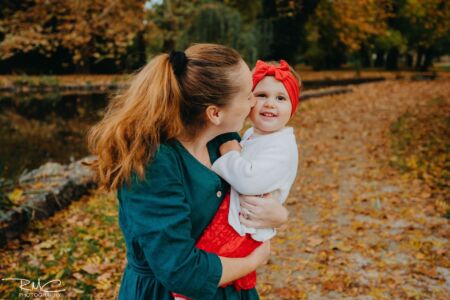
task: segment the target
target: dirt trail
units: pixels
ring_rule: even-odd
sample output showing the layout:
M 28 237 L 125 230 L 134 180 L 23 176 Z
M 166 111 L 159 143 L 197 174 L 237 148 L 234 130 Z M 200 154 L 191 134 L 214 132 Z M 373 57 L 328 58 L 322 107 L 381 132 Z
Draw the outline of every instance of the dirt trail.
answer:
M 449 221 L 442 217 L 434 206 L 431 191 L 419 181 L 410 181 L 388 165 L 390 150 L 390 125 L 403 113 L 438 97 L 445 99 L 450 106 L 450 79 L 441 79 L 428 82 L 390 81 L 353 87 L 354 93 L 316 99 L 302 103 L 292 123 L 296 130 L 300 156 L 299 172 L 287 203 L 290 211 L 290 220 L 273 241 L 273 257 L 270 263 L 259 272 L 258 287 L 262 299 L 450 299 L 450 238 Z

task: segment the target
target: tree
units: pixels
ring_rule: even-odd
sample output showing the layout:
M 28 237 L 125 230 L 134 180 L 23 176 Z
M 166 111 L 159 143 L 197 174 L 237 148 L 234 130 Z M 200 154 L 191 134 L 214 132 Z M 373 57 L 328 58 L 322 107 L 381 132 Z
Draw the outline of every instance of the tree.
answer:
M 407 48 L 407 42 L 399 30 L 389 29 L 386 34 L 380 35 L 375 37 L 373 44 L 376 49 L 377 57 L 375 63 L 375 67 L 382 67 L 386 66 L 386 69 L 390 70 L 394 70 L 398 68 L 398 56 L 401 54 L 406 52 Z M 386 62 L 384 59 L 384 54 L 387 53 Z
M 179 47 L 178 43 L 184 31 L 189 28 L 192 21 L 193 15 L 195 15 L 196 5 L 200 1 L 190 0 L 192 1 L 178 0 L 163 0 L 162 2 L 153 4 L 146 12 L 146 39 L 149 46 L 149 51 L 148 55 L 151 56 L 155 53 L 164 52 L 168 52 Z
M 16 10 L 6 9 L 1 12 L 5 16 L 0 22 L 0 29 L 4 37 L 0 44 L 0 58 L 5 59 L 20 53 L 35 51 L 49 57 L 62 48 L 69 52 L 74 64 L 78 66 L 80 71 L 89 71 L 90 62 L 93 58 L 97 62 L 106 59 L 115 59 L 124 54 L 137 35 L 143 28 L 144 0 L 121 1 L 111 0 L 91 0 L 87 1 L 75 0 L 26 0 L 21 9 Z
M 445 0 L 406 0 L 399 13 L 399 18 L 403 18 L 404 24 L 402 30 L 407 37 L 409 43 L 409 47 L 417 50 L 416 69 L 428 69 L 431 65 L 433 58 L 440 54 L 449 53 L 448 47 L 450 43 L 450 2 Z
M 335 24 L 336 20 L 335 12 L 333 8 L 333 3 L 329 1 L 320 1 L 318 5 L 305 25 L 306 33 L 306 50 L 304 54 L 307 63 L 317 70 L 324 69 L 339 68 L 345 61 L 346 47 L 339 38 L 337 29 Z M 329 50 L 333 48 L 333 52 Z
M 318 5 L 315 11 L 314 17 L 308 25 L 311 31 L 309 40 L 312 44 L 316 43 L 315 51 L 321 51 L 328 52 L 341 44 L 345 46 L 346 52 L 350 53 L 358 71 L 361 63 L 360 51 L 368 45 L 373 37 L 386 34 L 387 26 L 386 21 L 389 15 L 389 8 L 390 2 L 387 0 L 373 1 L 375 0 L 362 0 L 358 1 L 346 0 L 333 1 L 321 0 Z M 322 51 L 319 47 L 323 47 Z
M 221 1 L 202 0 L 196 1 L 165 0 L 152 6 L 147 14 L 147 40 L 151 50 L 150 55 L 161 51 L 167 52 L 173 49 L 185 49 L 192 43 L 206 42 L 223 44 L 237 49 L 248 63 L 256 61 L 260 53 L 259 46 L 265 42 L 260 32 L 269 33 L 271 28 L 267 28 L 266 24 L 256 19 L 261 7 L 260 0 L 242 1 L 235 1 L 231 0 Z

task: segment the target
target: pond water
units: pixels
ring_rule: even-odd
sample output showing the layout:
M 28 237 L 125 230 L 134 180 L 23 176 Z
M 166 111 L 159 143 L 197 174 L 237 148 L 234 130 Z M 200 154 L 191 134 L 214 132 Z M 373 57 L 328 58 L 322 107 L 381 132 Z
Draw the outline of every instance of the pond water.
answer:
M 86 134 L 90 127 L 102 117 L 108 98 L 107 94 L 71 95 L 36 95 L 28 95 L 0 96 L 0 177 L 14 179 L 24 172 L 32 170 L 47 162 L 69 163 L 88 155 L 86 140 Z

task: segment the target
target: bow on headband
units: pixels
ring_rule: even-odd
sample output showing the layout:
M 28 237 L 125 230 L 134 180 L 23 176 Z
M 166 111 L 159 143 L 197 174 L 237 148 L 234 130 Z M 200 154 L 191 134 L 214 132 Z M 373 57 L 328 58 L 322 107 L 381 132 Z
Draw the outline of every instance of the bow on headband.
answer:
M 299 86 L 297 80 L 290 70 L 288 63 L 284 60 L 280 60 L 279 66 L 270 65 L 260 60 L 257 60 L 255 68 L 253 72 L 253 90 L 259 82 L 266 76 L 273 76 L 277 80 L 283 83 L 289 96 L 292 107 L 291 116 L 293 115 L 295 111 L 299 101 Z

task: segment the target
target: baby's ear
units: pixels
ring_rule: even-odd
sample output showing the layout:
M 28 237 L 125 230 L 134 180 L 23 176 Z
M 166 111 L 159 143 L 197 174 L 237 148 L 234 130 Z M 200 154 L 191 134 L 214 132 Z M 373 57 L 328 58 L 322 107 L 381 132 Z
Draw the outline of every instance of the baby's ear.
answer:
M 205 112 L 207 120 L 217 126 L 220 125 L 220 124 L 222 120 L 222 114 L 219 107 L 214 105 L 211 105 L 206 108 Z

